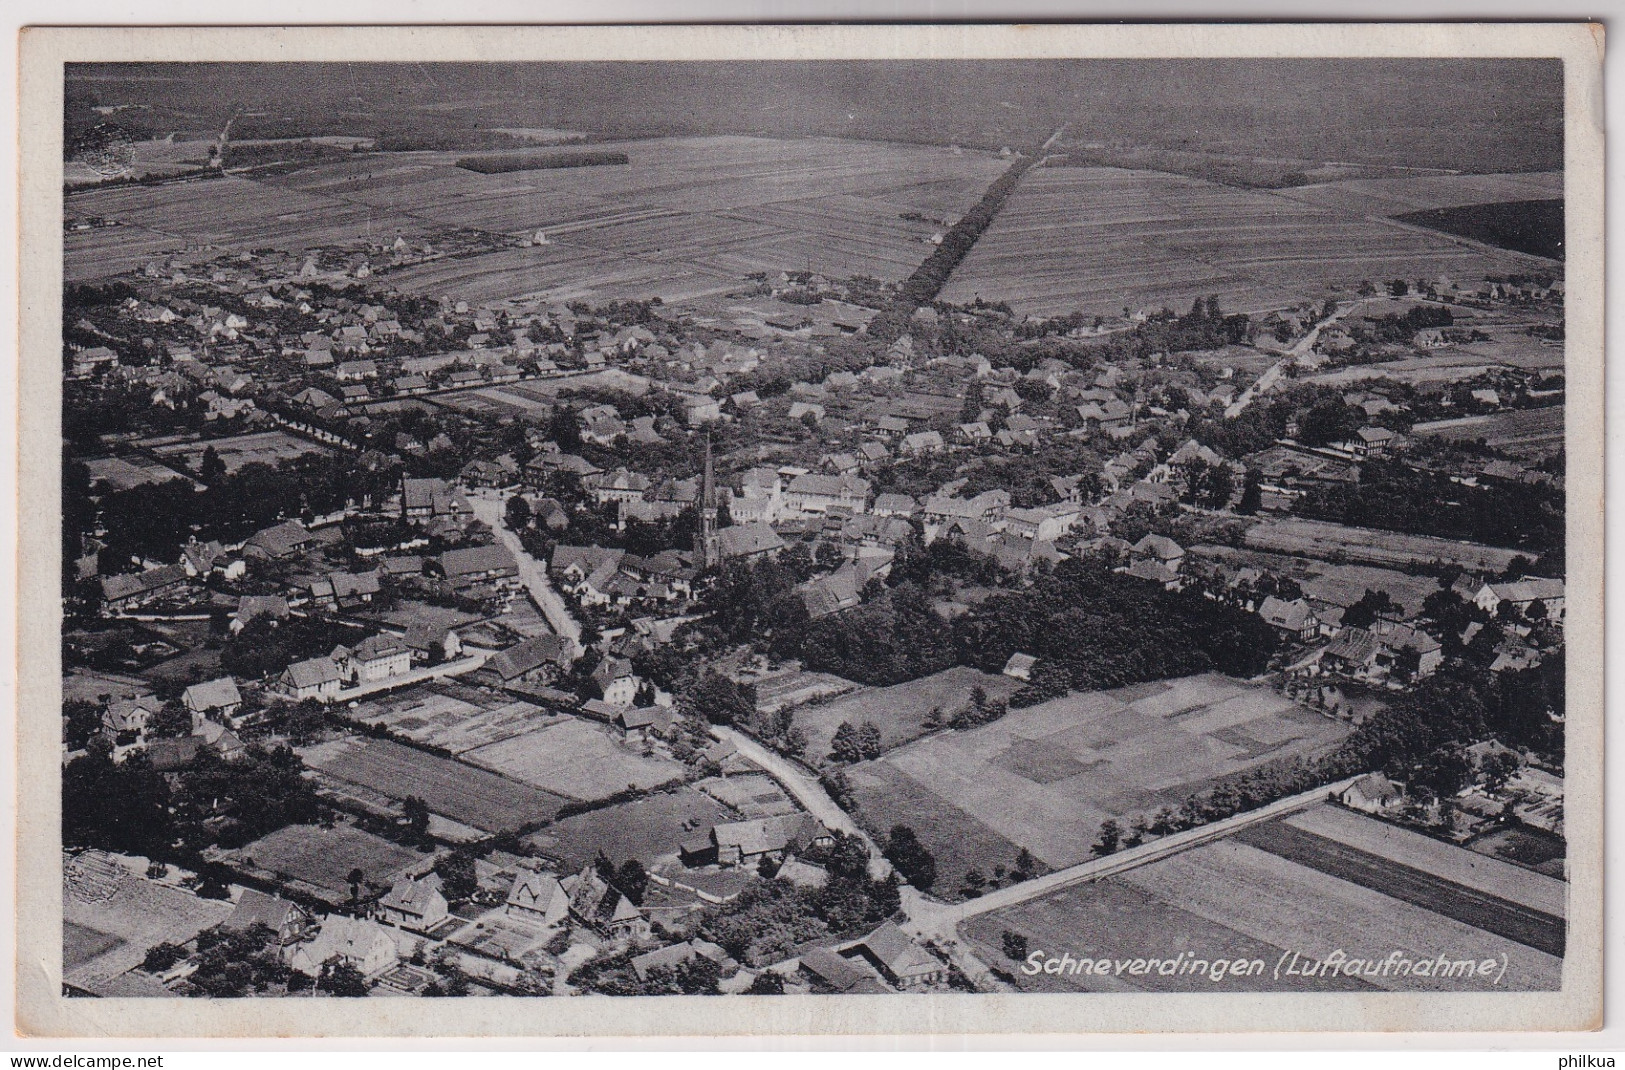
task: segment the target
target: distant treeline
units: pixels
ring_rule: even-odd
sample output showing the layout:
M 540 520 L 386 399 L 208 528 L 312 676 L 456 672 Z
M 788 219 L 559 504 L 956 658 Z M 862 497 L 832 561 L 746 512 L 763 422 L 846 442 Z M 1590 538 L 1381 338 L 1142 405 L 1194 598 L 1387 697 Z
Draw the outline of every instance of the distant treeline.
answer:
M 494 174 L 527 170 L 585 167 L 629 164 L 629 160 L 626 154 L 618 152 L 578 152 L 574 153 L 553 153 L 544 155 L 482 156 L 461 158 L 456 162 L 458 167 L 484 174 Z

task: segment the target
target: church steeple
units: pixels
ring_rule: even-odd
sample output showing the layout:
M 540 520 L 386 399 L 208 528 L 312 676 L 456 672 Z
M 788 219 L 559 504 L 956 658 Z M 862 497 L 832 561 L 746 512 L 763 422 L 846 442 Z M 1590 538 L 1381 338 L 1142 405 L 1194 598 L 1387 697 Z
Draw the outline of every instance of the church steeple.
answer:
M 717 512 L 711 439 L 709 430 L 706 435 L 702 482 L 697 506 L 698 522 L 695 540 L 694 555 L 700 567 L 708 569 L 716 566 L 719 562 L 717 549 L 716 526 Z

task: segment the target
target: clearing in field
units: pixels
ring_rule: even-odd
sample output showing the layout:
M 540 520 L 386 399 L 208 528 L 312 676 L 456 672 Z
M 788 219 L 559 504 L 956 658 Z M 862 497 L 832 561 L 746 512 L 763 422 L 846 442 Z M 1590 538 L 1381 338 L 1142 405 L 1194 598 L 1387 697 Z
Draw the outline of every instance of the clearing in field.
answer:
M 165 941 L 181 944 L 230 915 L 233 908 L 230 902 L 200 898 L 186 890 L 144 878 L 145 861 L 91 851 L 63 857 L 63 969 L 65 982 L 86 987 L 139 966 L 149 946 Z
M 1412 429 L 1413 434 L 1435 437 L 1455 442 L 1481 441 L 1487 446 L 1512 455 L 1535 459 L 1563 451 L 1565 430 L 1564 406 L 1559 405 L 1417 424 Z
M 436 683 L 392 694 L 383 694 L 363 700 L 350 716 L 366 724 L 381 726 L 422 744 L 443 749 L 457 755 L 567 720 L 566 716 L 551 713 L 531 703 L 503 698 L 495 698 L 455 684 Z
M 290 825 L 225 855 L 228 862 L 265 875 L 334 903 L 349 899 L 348 877 L 353 869 L 361 869 L 368 884 L 387 888 L 406 872 L 427 867 L 430 857 L 352 826 Z
M 936 709 L 942 724 L 970 705 L 972 689 L 980 685 L 991 700 L 1007 700 L 1021 685 L 1007 676 L 986 674 L 970 667 L 958 666 L 939 673 L 893 686 L 863 689 L 828 702 L 797 707 L 794 722 L 807 735 L 807 754 L 815 761 L 829 756 L 831 740 L 841 723 L 872 722 L 881 730 L 884 749 L 890 750 L 925 733 L 924 720 Z
M 325 447 L 278 430 L 155 447 L 152 451 L 159 456 L 189 468 L 198 468 L 206 450 L 213 447 L 229 474 L 234 474 L 247 464 L 256 463 L 274 466 L 281 462 L 311 453 L 329 453 Z
M 589 802 L 631 788 L 648 788 L 664 784 L 682 775 L 684 767 L 666 758 L 643 754 L 641 747 L 633 747 L 612 736 L 610 729 L 573 717 L 562 717 L 550 726 L 467 752 L 464 759 L 559 795 Z
M 381 739 L 350 737 L 302 750 L 305 762 L 341 791 L 354 790 L 398 804 L 411 795 L 425 800 L 431 812 L 490 834 L 551 819 L 566 799 L 465 764 Z
M 1292 990 L 1404 990 L 1437 991 L 1550 990 L 1561 984 L 1561 957 L 1498 933 L 1502 914 L 1524 910 L 1516 903 L 1456 885 L 1386 855 L 1360 855 L 1381 868 L 1381 879 L 1327 865 L 1254 846 L 1290 824 L 1274 821 L 1102 880 L 1077 885 L 972 919 L 961 928 L 990 963 L 1010 971 L 1021 987 L 1043 990 L 1261 991 L 1286 987 L 1272 975 L 1284 951 L 1319 960 L 1339 950 L 1350 958 L 1383 960 L 1396 951 L 1409 959 L 1498 960 L 1505 954 L 1506 976 L 1440 977 L 1373 973 L 1355 978 L 1292 977 Z M 1218 983 L 1200 975 L 1024 975 L 1000 951 L 1006 929 L 1025 935 L 1030 948 L 1081 958 L 1231 958 L 1264 959 L 1264 976 L 1237 977 Z M 1415 846 L 1386 839 L 1386 827 L 1369 818 L 1345 812 L 1332 820 L 1346 823 L 1348 837 L 1403 851 Z M 1430 866 L 1451 868 L 1485 860 L 1461 848 L 1429 842 Z M 1332 808 L 1320 807 L 1286 821 L 1315 824 Z M 1417 881 L 1429 885 L 1431 896 L 1412 895 Z M 1478 913 L 1470 916 L 1461 905 L 1470 899 Z M 1467 858 L 1468 862 L 1446 858 L 1448 851 Z M 1525 871 L 1532 881 L 1548 880 Z
M 1262 550 L 1328 560 L 1349 561 L 1387 567 L 1455 563 L 1468 570 L 1504 572 L 1519 551 L 1439 538 L 1348 526 L 1328 522 L 1294 518 L 1279 518 L 1261 522 L 1248 529 L 1244 537 L 1245 546 Z
M 1128 309 L 1187 308 L 1195 298 L 1216 294 L 1226 311 L 1250 311 L 1281 307 L 1333 290 L 1351 290 L 1365 279 L 1436 277 L 1471 278 L 1490 273 L 1514 273 L 1537 261 L 1515 254 L 1467 247 L 1445 236 L 1365 217 L 1336 204 L 1321 205 L 1264 191 L 1244 190 L 1168 173 L 1101 167 L 1038 167 L 1027 175 L 940 296 L 956 304 L 980 299 L 1007 302 L 1018 312 L 1049 315 L 1083 312 L 1112 316 Z
M 736 815 L 710 797 L 684 785 L 675 790 L 565 818 L 529 836 L 525 841 L 557 864 L 561 872 L 576 872 L 593 861 L 600 851 L 618 864 L 628 859 L 638 859 L 646 868 L 660 858 L 676 855 L 682 842 L 705 834 L 713 825 L 738 819 Z
M 1073 693 L 1035 707 L 1013 710 L 999 721 L 970 731 L 942 733 L 898 749 L 876 763 L 857 766 L 854 772 L 888 765 L 1014 843 L 1024 845 L 1051 867 L 1060 868 L 1087 859 L 1105 818 L 1128 819 L 1176 806 L 1214 781 L 1272 760 L 1318 754 L 1341 740 L 1349 729 L 1269 689 L 1206 674 L 1113 691 Z
M 723 136 L 655 139 L 603 144 L 599 149 L 627 154 L 625 166 L 479 174 L 457 167 L 455 154 L 415 153 L 397 163 L 368 160 L 372 173 L 358 179 L 353 163 L 314 166 L 264 182 L 281 196 L 331 204 L 349 214 L 366 205 L 391 228 L 402 215 L 416 224 L 480 228 L 529 238 L 541 230 L 548 243 L 427 264 L 390 273 L 390 282 L 407 292 L 445 294 L 479 303 L 542 294 L 556 300 L 660 297 L 670 303 L 725 294 L 749 273 L 808 269 L 835 277 L 865 274 L 892 281 L 907 276 L 931 250 L 926 240 L 947 225 L 917 219 L 957 221 L 1007 165 L 992 154 L 878 142 Z M 91 203 L 73 209 L 88 215 Z

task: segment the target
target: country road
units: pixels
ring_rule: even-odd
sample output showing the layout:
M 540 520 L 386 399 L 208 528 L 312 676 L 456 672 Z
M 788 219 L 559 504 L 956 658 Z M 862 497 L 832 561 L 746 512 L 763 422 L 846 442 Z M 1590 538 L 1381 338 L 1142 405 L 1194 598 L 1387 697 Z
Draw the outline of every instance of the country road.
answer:
M 499 541 L 510 550 L 517 562 L 520 578 L 525 585 L 533 602 L 542 613 L 555 633 L 571 641 L 574 657 L 581 654 L 581 628 L 571 615 L 561 596 L 553 589 L 547 576 L 545 564 L 538 561 L 528 553 L 517 535 L 506 527 L 503 516 L 507 500 L 500 495 L 470 491 L 467 499 L 477 519 L 489 526 Z
M 1307 353 L 1317 341 L 1322 330 L 1334 323 L 1363 302 L 1350 302 L 1346 304 L 1339 304 L 1332 314 L 1316 324 L 1303 338 L 1298 340 L 1277 363 L 1273 364 L 1226 409 L 1225 416 L 1228 420 L 1239 416 L 1256 396 L 1270 392 L 1284 375 L 1286 367 Z

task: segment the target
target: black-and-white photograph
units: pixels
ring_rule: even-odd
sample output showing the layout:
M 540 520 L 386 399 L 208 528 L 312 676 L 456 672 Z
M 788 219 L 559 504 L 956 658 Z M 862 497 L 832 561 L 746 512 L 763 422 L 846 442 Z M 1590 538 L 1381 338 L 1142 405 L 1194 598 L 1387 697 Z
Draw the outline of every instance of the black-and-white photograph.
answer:
M 1092 60 L 68 63 L 63 70 L 61 327 L 61 990 L 66 997 L 231 998 L 741 996 L 957 993 L 1529 993 L 1562 989 L 1571 901 L 1566 814 L 1565 63 L 1549 58 L 1098 58 Z

